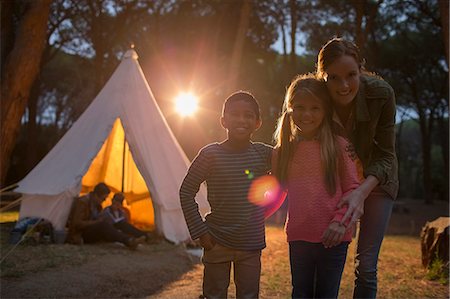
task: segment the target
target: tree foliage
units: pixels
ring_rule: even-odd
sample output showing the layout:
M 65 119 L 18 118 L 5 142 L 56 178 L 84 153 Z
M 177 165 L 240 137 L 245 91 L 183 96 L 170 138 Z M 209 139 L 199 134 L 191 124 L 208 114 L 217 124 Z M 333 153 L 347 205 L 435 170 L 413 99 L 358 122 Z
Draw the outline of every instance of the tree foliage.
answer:
M 126 50 L 133 44 L 137 52 L 146 77 L 168 122 L 189 157 L 193 157 L 201 146 L 225 136 L 218 122 L 223 101 L 231 91 L 238 89 L 249 90 L 256 96 L 262 107 L 263 125 L 254 138 L 270 143 L 286 87 L 295 74 L 313 71 L 318 50 L 330 37 L 341 36 L 357 42 L 366 60 L 367 69 L 380 73 L 394 88 L 400 109 L 417 118 L 418 127 L 399 124 L 398 134 L 401 183 L 413 168 L 423 185 L 412 194 L 404 188 L 402 196 L 423 196 L 436 189 L 448 188 L 448 184 L 438 183 L 442 174 L 448 179 L 448 89 L 448 61 L 445 54 L 445 15 L 439 11 L 438 0 L 357 0 L 339 1 L 321 0 L 303 1 L 281 0 L 252 0 L 230 1 L 208 0 L 172 1 L 120 0 L 53 0 L 47 31 L 48 38 L 38 77 L 33 86 L 19 141 L 22 146 L 28 141 L 28 153 L 17 150 L 12 161 L 23 161 L 17 156 L 24 155 L 30 157 L 34 154 L 30 145 L 46 140 L 45 149 L 50 148 L 81 114 L 108 79 Z M 177 92 L 189 90 L 200 96 L 201 108 L 194 119 L 182 119 L 173 113 L 172 100 Z M 4 52 L 11 49 L 13 33 L 25 10 L 15 7 L 15 18 L 3 18 L 10 7 L 2 3 L 2 65 L 5 59 Z M 18 181 L 47 151 L 43 150 L 26 165 L 17 166 L 9 181 Z M 408 137 L 419 134 L 422 142 L 409 146 L 403 134 Z M 42 133 L 52 131 L 55 138 L 50 140 L 44 139 Z M 281 48 L 278 52 L 273 49 L 276 40 L 280 40 Z M 411 151 L 411 146 L 420 147 L 420 151 Z

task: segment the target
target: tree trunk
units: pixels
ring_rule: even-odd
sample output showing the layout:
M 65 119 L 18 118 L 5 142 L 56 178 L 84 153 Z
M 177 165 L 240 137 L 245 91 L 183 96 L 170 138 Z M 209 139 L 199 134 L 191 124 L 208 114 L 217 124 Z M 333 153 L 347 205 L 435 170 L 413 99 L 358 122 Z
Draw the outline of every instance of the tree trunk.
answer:
M 27 5 L 26 10 L 18 26 L 14 46 L 6 59 L 4 67 L 2 65 L 1 100 L 1 110 L 0 149 L 1 156 L 0 161 L 0 184 L 4 186 L 7 171 L 9 167 L 10 157 L 18 135 L 20 127 L 20 121 L 26 107 L 31 87 L 38 72 L 43 51 L 46 43 L 47 29 L 47 25 L 51 0 L 42 0 L 38 1 L 30 1 Z
M 437 119 L 438 127 L 438 134 L 440 142 L 441 150 L 443 161 L 443 165 L 445 177 L 445 181 L 449 183 L 449 127 L 449 123 L 445 121 L 444 114 L 443 114 Z M 447 200 L 448 202 L 449 191 L 448 184 L 446 184 L 446 190 L 444 190 L 444 198 L 440 198 L 443 200 Z
M 228 89 L 229 93 L 234 91 L 236 87 L 236 83 L 239 76 L 241 60 L 242 60 L 242 55 L 245 43 L 246 34 L 249 26 L 249 21 L 252 5 L 250 0 L 245 0 L 243 3 L 241 8 L 239 24 L 233 50 L 229 72 L 229 77 Z
M 288 67 L 288 62 L 289 64 L 288 57 L 287 49 L 286 36 L 286 32 L 285 25 L 281 25 L 282 38 L 283 52 L 283 69 L 287 69 Z
M 427 114 L 425 113 L 425 109 L 421 108 L 423 109 L 419 109 L 419 121 L 421 133 L 422 156 L 423 170 L 424 199 L 426 204 L 433 204 L 433 190 L 432 186 L 431 165 L 431 132 L 433 121 L 433 117 L 431 112 L 427 119 Z
M 36 151 L 38 139 L 37 125 L 36 121 L 37 113 L 37 105 L 39 97 L 40 87 L 39 89 L 40 82 L 38 78 L 32 88 L 28 102 L 28 119 L 26 137 L 27 135 L 26 163 L 27 173 L 36 165 L 37 161 L 37 151 Z
M 289 5 L 290 5 L 291 25 L 291 54 L 290 52 L 291 57 L 290 61 L 294 71 L 295 71 L 296 65 L 296 50 L 295 52 L 296 47 L 296 43 L 297 19 L 297 6 L 295 0 L 290 0 Z
M 400 117 L 401 120 L 397 127 L 396 140 L 396 149 L 398 164 L 398 171 L 400 171 L 401 167 L 403 152 L 401 144 L 403 128 L 404 124 L 405 121 L 403 117 Z
M 362 50 L 365 48 L 365 32 L 362 27 L 363 27 L 362 22 L 365 12 L 365 1 L 360 0 L 356 0 L 352 2 L 355 9 L 356 14 L 355 21 L 355 41 L 358 47 Z
M 14 42 L 14 20 L 13 9 L 15 1 L 0 1 L 1 17 L 1 29 L 0 54 L 1 56 L 0 65 L 4 66 L 7 55 L 11 50 L 13 46 Z M 2 80 L 3 78 L 3 70 L 2 72 Z
M 449 0 L 439 0 L 439 8 L 442 27 L 443 37 L 445 48 L 447 63 L 448 66 L 449 64 Z

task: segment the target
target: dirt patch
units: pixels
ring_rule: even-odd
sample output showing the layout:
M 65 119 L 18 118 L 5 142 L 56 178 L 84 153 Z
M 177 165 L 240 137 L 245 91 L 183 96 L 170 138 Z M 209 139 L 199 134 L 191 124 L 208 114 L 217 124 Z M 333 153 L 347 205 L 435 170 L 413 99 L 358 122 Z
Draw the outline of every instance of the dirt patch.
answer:
M 79 246 L 69 245 L 24 245 L 13 252 L 2 264 L 0 281 L 1 285 L 1 298 L 24 298 L 61 297 L 84 298 L 142 298 L 158 292 L 166 285 L 179 280 L 183 273 L 188 272 L 198 265 L 199 259 L 188 254 L 183 246 L 176 246 L 162 241 L 157 244 L 147 244 L 139 245 L 138 250 L 132 251 L 119 244 L 104 244 Z M 2 254 L 7 251 L 2 248 Z

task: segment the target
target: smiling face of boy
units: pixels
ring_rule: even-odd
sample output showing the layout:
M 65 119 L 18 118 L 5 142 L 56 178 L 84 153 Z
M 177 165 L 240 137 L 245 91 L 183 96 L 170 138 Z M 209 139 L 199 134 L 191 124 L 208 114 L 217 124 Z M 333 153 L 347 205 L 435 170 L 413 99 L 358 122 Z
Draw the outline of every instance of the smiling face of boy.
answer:
M 228 139 L 229 141 L 239 143 L 249 143 L 251 136 L 261 125 L 261 121 L 257 114 L 255 110 L 255 105 L 248 101 L 244 100 L 236 100 L 229 103 L 228 104 L 221 119 L 221 123 L 224 128 L 227 129 Z

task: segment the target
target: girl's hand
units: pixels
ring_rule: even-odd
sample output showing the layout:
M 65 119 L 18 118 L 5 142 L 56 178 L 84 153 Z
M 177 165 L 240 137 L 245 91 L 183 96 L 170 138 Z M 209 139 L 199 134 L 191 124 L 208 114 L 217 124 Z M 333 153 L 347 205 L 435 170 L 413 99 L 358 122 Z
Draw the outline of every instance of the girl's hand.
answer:
M 322 237 L 322 242 L 325 248 L 329 248 L 337 245 L 341 243 L 345 233 L 346 229 L 346 227 L 342 224 L 338 222 L 331 222 L 329 226 L 325 231 Z
M 346 223 L 347 220 L 350 219 L 350 221 L 346 227 L 352 227 L 364 213 L 364 202 L 367 197 L 357 189 L 355 190 L 343 197 L 341 199 L 337 206 L 338 209 L 344 206 L 348 206 L 347 210 L 340 222 L 342 224 Z
M 199 237 L 200 244 L 205 250 L 209 250 L 213 248 L 214 247 L 216 243 L 214 239 L 209 233 L 206 233 Z

